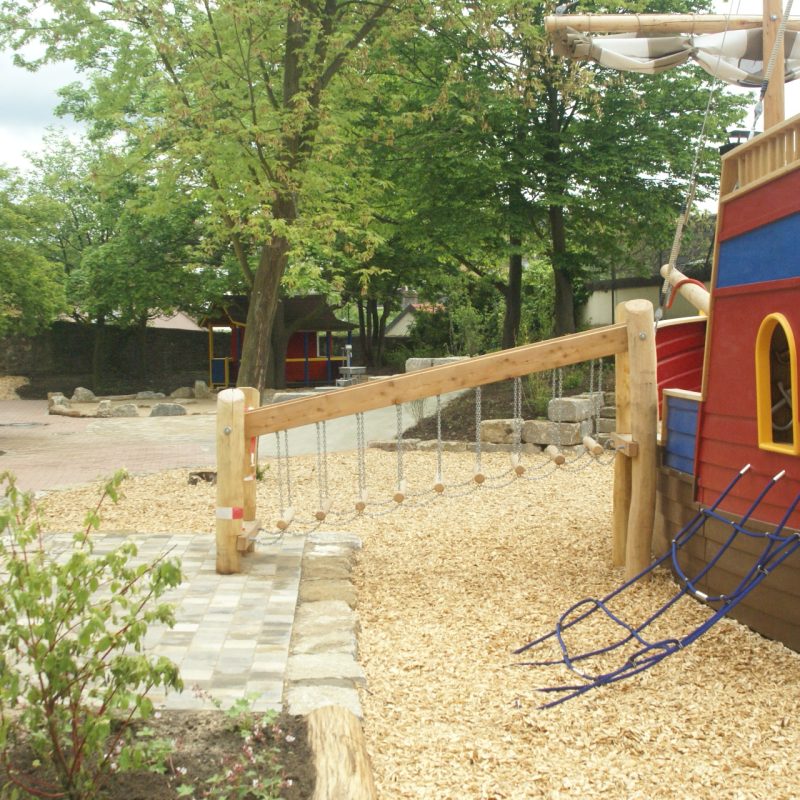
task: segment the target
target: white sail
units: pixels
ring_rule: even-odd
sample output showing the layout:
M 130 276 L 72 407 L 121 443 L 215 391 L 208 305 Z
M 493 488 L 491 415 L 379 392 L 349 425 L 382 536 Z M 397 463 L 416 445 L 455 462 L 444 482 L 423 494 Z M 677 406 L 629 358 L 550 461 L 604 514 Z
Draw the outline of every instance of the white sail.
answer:
M 583 60 L 592 60 L 603 66 L 619 70 L 634 71 L 651 74 L 661 72 L 692 60 L 712 75 L 729 83 L 751 88 L 760 86 L 764 77 L 761 28 L 700 35 L 642 37 L 634 34 L 590 35 L 570 29 L 561 32 L 554 42 L 554 46 L 560 55 Z M 784 78 L 787 83 L 800 77 L 800 36 L 794 31 L 786 31 L 784 44 L 785 52 Z

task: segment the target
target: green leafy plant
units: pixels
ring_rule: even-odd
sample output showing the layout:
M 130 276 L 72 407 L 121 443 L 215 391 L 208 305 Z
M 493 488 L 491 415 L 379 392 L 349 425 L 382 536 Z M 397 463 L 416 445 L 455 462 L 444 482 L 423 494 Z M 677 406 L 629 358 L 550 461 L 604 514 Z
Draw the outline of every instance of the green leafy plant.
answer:
M 281 765 L 279 761 L 279 750 L 274 744 L 276 730 L 275 711 L 253 712 L 251 698 L 240 698 L 225 713 L 234 729 L 241 736 L 241 747 L 236 755 L 223 761 L 216 772 L 205 780 L 202 786 L 182 784 L 177 787 L 177 797 L 196 800 L 278 800 L 283 783 Z M 220 709 L 220 702 L 206 693 L 198 692 Z M 274 731 L 272 738 L 267 734 L 270 730 Z
M 110 772 L 140 769 L 151 764 L 155 749 L 163 757 L 163 748 L 146 737 L 136 740 L 131 734 L 130 721 L 148 718 L 154 711 L 147 694 L 153 687 L 183 688 L 176 664 L 165 658 L 152 659 L 142 652 L 142 641 L 151 623 L 175 624 L 171 605 L 153 602 L 182 581 L 179 561 L 162 556 L 153 563 L 131 565 L 138 550 L 129 542 L 107 554 L 96 554 L 91 532 L 99 526 L 101 504 L 107 499 L 116 502 L 125 472 L 118 472 L 106 485 L 97 506 L 86 514 L 84 531 L 74 535 L 69 545 L 57 553 L 55 540 L 42 535 L 32 495 L 18 490 L 10 472 L 0 475 L 5 497 L 0 502 L 0 569 L 4 575 L 4 590 L 0 596 L 0 758 L 5 775 L 1 795 L 12 800 L 27 796 L 92 800 L 98 797 Z M 33 752 L 31 768 L 21 769 L 13 755 L 24 747 Z

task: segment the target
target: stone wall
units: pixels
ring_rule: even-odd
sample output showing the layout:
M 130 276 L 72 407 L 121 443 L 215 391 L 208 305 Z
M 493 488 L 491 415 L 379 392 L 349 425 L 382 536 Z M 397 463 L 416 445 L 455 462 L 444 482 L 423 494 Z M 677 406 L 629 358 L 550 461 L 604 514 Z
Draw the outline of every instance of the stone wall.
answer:
M 98 326 L 57 321 L 48 331 L 33 337 L 16 336 L 0 339 L 0 374 L 21 375 L 30 378 L 27 396 L 42 397 L 49 391 L 60 391 L 69 395 L 77 385 L 85 386 L 100 394 L 123 393 L 145 389 L 153 389 L 169 393 L 179 386 L 192 385 L 195 380 L 208 380 L 208 335 L 202 332 L 146 328 L 143 337 L 140 331 L 104 326 L 98 350 L 98 381 L 94 380 L 93 363 L 98 334 Z M 220 343 L 220 352 L 227 352 L 224 343 Z

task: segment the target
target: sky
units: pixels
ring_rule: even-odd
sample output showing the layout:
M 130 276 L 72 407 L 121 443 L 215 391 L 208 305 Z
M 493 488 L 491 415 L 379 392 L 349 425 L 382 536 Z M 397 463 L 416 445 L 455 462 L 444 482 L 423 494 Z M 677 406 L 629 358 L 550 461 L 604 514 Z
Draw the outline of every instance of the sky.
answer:
M 10 52 L 0 52 L 0 164 L 23 170 L 30 165 L 25 153 L 40 151 L 47 127 L 63 128 L 71 137 L 80 137 L 81 127 L 70 118 L 57 118 L 53 112 L 59 101 L 56 93 L 58 88 L 76 79 L 76 75 L 70 65 L 65 64 L 45 66 L 34 74 L 14 66 Z M 786 86 L 786 117 L 800 112 L 800 80 Z M 760 0 L 733 0 L 733 13 L 752 14 L 761 14 Z M 727 13 L 730 8 L 730 3 L 718 0 L 717 4 L 719 13 Z M 746 121 L 749 127 L 752 116 Z M 751 94 L 755 102 L 755 90 Z

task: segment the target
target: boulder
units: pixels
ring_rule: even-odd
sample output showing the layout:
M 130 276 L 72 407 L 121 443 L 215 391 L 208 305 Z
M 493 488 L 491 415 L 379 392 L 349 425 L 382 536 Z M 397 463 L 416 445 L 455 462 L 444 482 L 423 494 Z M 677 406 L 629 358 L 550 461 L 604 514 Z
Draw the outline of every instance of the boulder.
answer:
M 70 401 L 61 393 L 48 393 L 48 408 L 52 414 L 53 408 L 57 406 L 65 408 L 70 408 Z
M 548 419 L 553 422 L 559 423 L 578 422 L 590 419 L 595 415 L 595 402 L 592 398 L 584 397 L 569 397 L 567 398 L 555 398 L 550 400 L 548 406 Z
M 140 400 L 145 400 L 160 399 L 165 398 L 165 394 L 160 392 L 156 392 L 147 390 L 136 393 L 135 399 Z
M 411 372 L 435 366 L 469 360 L 469 356 L 461 357 L 449 357 L 427 358 L 410 358 L 406 360 L 405 367 L 405 372 Z
M 480 438 L 482 442 L 500 444 L 509 444 L 513 443 L 514 435 L 514 419 L 487 419 L 480 422 Z
M 195 380 L 193 392 L 195 398 L 201 400 L 206 399 L 210 399 L 213 397 L 213 393 L 204 380 Z
M 99 404 L 95 415 L 99 418 L 110 418 L 112 415 L 112 410 L 111 401 L 108 399 L 102 399 Z
M 177 403 L 158 403 L 152 407 L 150 414 L 151 417 L 167 416 L 173 416 L 186 415 L 187 413 L 186 408 Z
M 170 397 L 174 399 L 188 399 L 194 397 L 194 390 L 190 387 L 180 387 L 171 392 Z
M 112 408 L 110 416 L 115 418 L 122 417 L 138 417 L 138 409 L 135 403 L 124 403 L 113 408 Z
M 552 444 L 564 446 L 581 444 L 583 437 L 592 433 L 592 422 L 590 419 L 578 422 L 563 422 L 559 423 L 548 420 L 528 420 L 523 424 L 522 441 L 540 445 L 548 445 Z
M 81 403 L 92 403 L 97 401 L 95 394 L 90 390 L 84 387 L 77 387 L 74 391 L 72 398 L 72 402 Z

